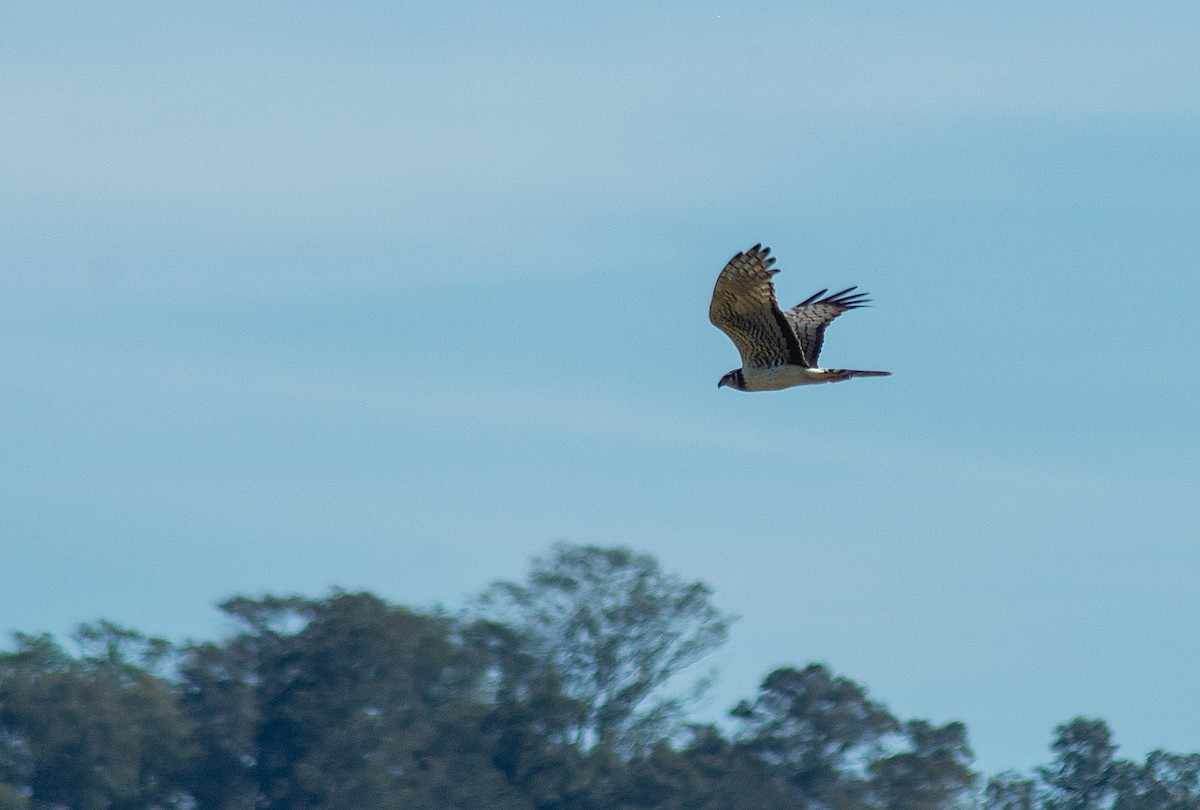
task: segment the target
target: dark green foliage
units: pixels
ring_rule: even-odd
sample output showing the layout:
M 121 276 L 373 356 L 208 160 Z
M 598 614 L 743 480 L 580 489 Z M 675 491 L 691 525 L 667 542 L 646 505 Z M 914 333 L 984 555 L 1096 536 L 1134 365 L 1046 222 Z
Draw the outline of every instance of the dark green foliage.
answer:
M 967 743 L 965 726 L 957 722 L 938 727 L 921 720 L 912 720 L 903 725 L 904 746 L 899 752 L 877 759 L 868 766 L 870 791 L 874 806 L 894 810 L 934 810 L 956 806 L 969 795 L 977 779 L 970 767 L 972 755 Z
M 1200 810 L 1200 754 L 1180 755 L 1159 751 L 1150 752 L 1143 764 L 1116 758 L 1116 747 L 1106 724 L 1102 720 L 1078 718 L 1056 728 L 1052 749 L 1056 755 L 1053 764 L 1037 769 L 1045 786 L 1044 800 L 1040 807 L 1046 810 L 1090 810 L 1097 808 L 1116 810 Z
M 692 806 L 709 810 L 724 808 L 743 808 L 747 810 L 790 810 L 801 807 L 792 790 L 777 777 L 773 767 L 749 747 L 726 739 L 715 726 L 692 727 L 692 739 L 682 753 L 690 766 L 698 776 L 698 793 Z
M 700 582 L 687 582 L 661 571 L 655 558 L 626 549 L 559 544 L 549 559 L 536 559 L 526 583 L 498 582 L 480 599 L 479 610 L 486 617 L 510 625 L 530 641 L 540 660 L 552 669 L 564 692 L 576 702 L 577 715 L 570 726 L 574 746 L 606 745 L 625 755 L 643 752 L 679 726 L 687 700 L 700 692 L 704 684 L 694 684 L 689 691 L 668 693 L 664 688 L 675 675 L 724 643 L 731 619 L 711 604 L 712 589 Z
M 884 706 L 870 699 L 864 688 L 816 663 L 801 670 L 786 668 L 768 674 L 754 700 L 742 703 L 732 712 L 740 722 L 741 744 L 772 768 L 769 777 L 786 786 L 798 807 L 843 810 L 930 810 L 958 807 L 971 799 L 976 777 L 970 766 L 972 756 L 967 743 L 965 726 L 957 722 L 938 727 L 920 719 L 901 723 Z
M 0 783 L 0 810 L 27 810 L 29 807 L 29 800 L 11 785 Z
M 201 645 L 188 652 L 181 668 L 187 706 L 197 728 L 203 764 L 191 789 L 202 807 L 254 807 L 256 802 L 284 808 L 380 808 L 527 807 L 491 763 L 492 741 L 482 732 L 488 709 L 480 698 L 485 659 L 454 639 L 451 621 L 390 606 L 369 594 L 338 594 L 326 600 L 234 600 L 223 608 L 242 622 L 242 632 L 224 645 Z
M 1052 749 L 1057 756 L 1050 766 L 1037 769 L 1048 790 L 1048 794 L 1044 806 L 1049 810 L 1100 810 L 1105 807 L 1116 786 L 1118 770 L 1114 762 L 1116 747 L 1112 742 L 1109 730 L 1103 721 L 1078 718 L 1056 728 Z
M 1151 752 L 1142 764 L 1117 758 L 1110 730 L 1102 720 L 1077 718 L 1056 728 L 1051 746 L 1056 758 L 1048 765 L 1036 769 L 1037 778 L 1028 778 L 1009 772 L 989 780 L 984 797 L 983 810 L 1200 810 L 1200 754 L 1181 755 L 1158 751 Z
M 738 705 L 732 713 L 740 722 L 740 740 L 772 766 L 778 776 L 787 782 L 804 807 L 858 808 L 867 806 L 870 786 L 866 764 L 882 758 L 887 740 L 901 725 L 882 705 L 870 700 L 861 686 L 833 674 L 823 665 L 813 664 L 802 670 L 787 668 L 772 671 L 763 682 L 755 699 Z
M 1007 771 L 990 778 L 986 786 L 982 804 L 983 810 L 1032 810 L 1039 806 L 1036 800 L 1036 784 L 1034 780 L 1011 771 Z
M 580 711 L 578 702 L 561 693 L 555 673 L 543 665 L 528 639 L 506 626 L 487 621 L 476 621 L 462 629 L 463 642 L 485 661 L 484 687 L 481 696 L 488 708 L 480 730 L 491 741 L 493 765 L 520 794 L 527 797 L 535 807 L 559 807 L 580 793 L 586 756 L 566 741 Z
M 0 654 L 0 784 L 6 784 L 0 795 L 10 806 L 18 806 L 25 791 L 34 797 L 33 807 L 60 805 L 81 810 L 183 806 L 180 788 L 191 753 L 190 730 L 171 685 L 153 672 L 170 649 L 166 643 L 108 623 L 82 626 L 77 638 L 82 653 L 73 656 L 48 636 L 18 636 L 14 652 Z
M 1116 779 L 1116 799 L 1112 810 L 1197 810 L 1200 806 L 1200 754 L 1181 755 L 1158 751 L 1151 752 L 1143 765 L 1127 764 Z
M 689 696 L 669 680 L 723 640 L 729 620 L 713 608 L 707 587 L 664 575 L 653 559 L 624 550 L 559 546 L 551 560 L 537 562 L 527 585 L 499 584 L 491 590 L 493 613 L 469 621 L 397 607 L 369 594 L 336 592 L 325 598 L 235 597 L 221 606 L 234 627 L 227 638 L 178 648 L 107 622 L 83 626 L 67 648 L 48 636 L 17 635 L 11 652 L 0 652 L 0 810 L 758 810 L 1200 810 L 1200 754 L 1151 753 L 1142 764 L 1118 758 L 1109 728 L 1100 720 L 1075 719 L 1055 729 L 1052 761 L 1029 776 L 1001 773 L 979 790 L 963 724 L 898 719 L 856 683 L 818 664 L 772 671 L 754 696 L 733 709 L 732 730 L 676 723 Z

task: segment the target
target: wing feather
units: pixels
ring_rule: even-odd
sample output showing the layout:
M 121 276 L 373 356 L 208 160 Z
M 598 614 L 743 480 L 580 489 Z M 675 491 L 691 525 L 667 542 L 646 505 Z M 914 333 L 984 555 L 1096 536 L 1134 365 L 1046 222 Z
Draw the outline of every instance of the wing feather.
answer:
M 759 244 L 734 256 L 722 271 L 716 282 L 710 307 L 710 321 L 728 336 L 738 349 L 744 368 L 763 368 L 790 364 L 809 366 L 801 341 L 794 330 L 793 322 L 781 311 L 777 303 L 771 277 L 779 271 L 771 267 L 775 259 L 769 256 L 769 248 L 764 248 Z
M 838 292 L 826 296 L 827 290 L 822 290 L 784 313 L 786 319 L 792 327 L 802 347 L 804 353 L 814 367 L 817 363 L 828 324 L 846 311 L 869 305 L 868 293 L 853 293 L 858 288 L 853 286 Z

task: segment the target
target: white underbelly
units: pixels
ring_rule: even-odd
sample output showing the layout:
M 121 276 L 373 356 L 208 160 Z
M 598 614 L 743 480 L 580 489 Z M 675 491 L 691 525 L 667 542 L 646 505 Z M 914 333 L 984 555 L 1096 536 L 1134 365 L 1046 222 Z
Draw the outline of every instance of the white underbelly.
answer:
M 763 369 L 743 369 L 747 390 L 779 390 L 802 385 L 826 382 L 830 379 L 822 369 L 815 369 L 792 365 L 787 365 Z

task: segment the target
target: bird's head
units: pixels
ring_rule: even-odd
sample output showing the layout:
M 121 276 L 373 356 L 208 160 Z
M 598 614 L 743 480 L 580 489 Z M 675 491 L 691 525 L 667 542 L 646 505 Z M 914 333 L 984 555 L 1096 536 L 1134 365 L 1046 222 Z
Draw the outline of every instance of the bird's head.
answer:
M 718 388 L 723 387 L 729 387 L 743 391 L 747 390 L 743 370 L 737 369 L 726 374 L 721 378 L 718 384 Z

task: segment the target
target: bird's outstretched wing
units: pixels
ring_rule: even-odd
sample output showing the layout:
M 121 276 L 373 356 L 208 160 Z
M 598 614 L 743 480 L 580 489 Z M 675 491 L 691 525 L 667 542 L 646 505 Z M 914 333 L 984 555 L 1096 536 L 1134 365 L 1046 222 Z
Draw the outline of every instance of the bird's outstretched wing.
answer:
M 792 328 L 800 343 L 804 354 L 812 366 L 816 366 L 823 343 L 826 326 L 844 312 L 868 305 L 867 293 L 852 293 L 858 287 L 852 287 L 826 296 L 828 289 L 822 290 L 784 313 L 786 319 Z
M 757 244 L 746 251 L 735 255 L 721 272 L 716 282 L 710 307 L 710 321 L 733 341 L 746 368 L 764 368 L 789 364 L 805 366 L 810 365 L 792 324 L 778 306 L 770 277 L 779 271 L 771 267 L 775 259 L 769 256 L 769 249 Z

